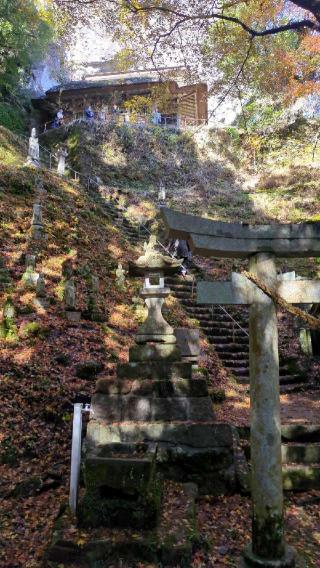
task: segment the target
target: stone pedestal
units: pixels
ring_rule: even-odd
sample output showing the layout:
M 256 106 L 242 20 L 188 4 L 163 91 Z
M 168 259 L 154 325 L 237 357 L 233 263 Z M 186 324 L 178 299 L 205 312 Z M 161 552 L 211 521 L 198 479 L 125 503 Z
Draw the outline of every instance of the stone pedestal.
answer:
M 110 451 L 110 456 L 106 451 L 103 457 L 88 456 L 86 460 L 85 474 L 86 494 L 79 507 L 78 512 L 79 524 L 84 527 L 116 526 L 142 528 L 155 526 L 160 509 L 161 491 L 161 484 L 156 475 L 155 460 L 155 453 L 142 454 L 132 451 L 123 452 L 123 448 L 120 448 L 119 456 L 115 457 L 115 452 Z
M 79 311 L 72 310 L 68 310 L 65 312 L 65 316 L 67 320 L 73 323 L 78 323 L 81 319 L 81 312 Z
M 260 556 L 255 555 L 252 551 L 252 546 L 250 545 L 243 551 L 243 558 L 240 564 L 240 568 L 294 568 L 296 565 L 296 556 L 295 552 L 291 547 L 285 546 L 281 558 L 275 559 L 271 559 L 263 558 Z
M 96 526 L 109 522 L 122 526 L 139 527 L 155 523 L 160 505 L 161 485 L 159 475 L 178 481 L 199 483 L 201 491 L 222 493 L 231 490 L 235 485 L 235 472 L 233 460 L 233 429 L 227 425 L 216 425 L 211 402 L 205 380 L 193 378 L 191 362 L 182 362 L 174 331 L 162 315 L 162 306 L 170 290 L 164 286 L 164 274 L 179 270 L 179 263 L 156 253 L 149 244 L 145 247 L 146 254 L 130 266 L 130 274 L 145 276 L 145 283 L 140 295 L 148 307 L 148 315 L 135 336 L 136 344 L 129 349 L 129 363 L 118 365 L 116 379 L 105 377 L 99 379 L 91 403 L 91 411 L 85 444 L 85 472 L 86 494 L 79 507 L 79 521 L 85 525 Z

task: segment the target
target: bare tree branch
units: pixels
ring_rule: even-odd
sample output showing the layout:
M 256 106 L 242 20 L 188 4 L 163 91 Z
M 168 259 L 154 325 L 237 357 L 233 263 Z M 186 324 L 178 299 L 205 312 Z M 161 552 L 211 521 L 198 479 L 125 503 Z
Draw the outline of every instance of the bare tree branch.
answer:
M 193 15 L 184 13 L 173 9 L 169 7 L 153 5 L 149 6 L 137 6 L 131 2 L 133 0 L 125 0 L 128 7 L 133 13 L 146 12 L 158 12 L 172 15 L 179 18 L 181 22 L 203 20 L 220 20 L 229 22 L 240 26 L 252 37 L 262 37 L 277 34 L 285 31 L 303 29 L 303 28 L 316 29 L 320 29 L 318 23 L 309 19 L 305 19 L 298 21 L 293 21 L 283 25 L 259 31 L 252 28 L 236 17 L 214 12 L 207 14 L 199 14 Z

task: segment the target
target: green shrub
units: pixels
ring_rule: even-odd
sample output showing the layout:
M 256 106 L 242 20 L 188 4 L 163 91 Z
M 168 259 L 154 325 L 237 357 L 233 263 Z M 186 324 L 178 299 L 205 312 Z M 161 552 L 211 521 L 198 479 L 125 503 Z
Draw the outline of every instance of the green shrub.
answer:
M 215 388 L 210 390 L 210 396 L 213 402 L 217 403 L 221 403 L 225 401 L 226 399 L 226 394 L 224 389 Z
M 9 104 L 10 103 L 0 102 L 0 125 L 14 132 L 23 132 L 26 128 L 26 123 L 25 116 L 22 110 Z
M 23 324 L 21 328 L 20 329 L 20 334 L 22 338 L 37 337 L 43 339 L 48 335 L 49 331 L 50 330 L 46 327 L 37 322 L 29 322 L 24 324 Z

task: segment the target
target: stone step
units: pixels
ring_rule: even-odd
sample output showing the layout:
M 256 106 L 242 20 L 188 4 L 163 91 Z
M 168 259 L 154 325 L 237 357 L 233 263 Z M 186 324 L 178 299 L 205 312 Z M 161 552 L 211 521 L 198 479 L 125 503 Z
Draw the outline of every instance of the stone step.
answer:
M 231 372 L 238 377 L 243 377 L 246 379 L 248 378 L 248 374 L 249 372 L 248 368 L 235 367 L 233 368 L 229 368 L 230 373 Z
M 300 444 L 307 443 L 320 443 L 320 423 L 318 424 L 282 424 L 281 429 L 281 436 L 283 444 L 294 443 Z M 241 439 L 249 441 L 250 437 L 250 426 L 241 426 L 237 428 L 237 429 Z
M 222 353 L 230 356 L 230 352 L 234 355 L 240 352 L 242 356 L 244 353 L 246 357 L 249 351 L 249 346 L 243 344 L 231 343 L 227 344 L 221 343 L 214 343 L 214 344 L 215 349 L 220 356 L 223 357 Z M 211 340 L 210 343 L 213 343 Z M 236 357 L 234 358 L 238 358 L 240 357 Z
M 223 363 L 225 367 L 230 368 L 243 367 L 247 367 L 245 368 L 249 369 L 248 363 L 249 359 L 247 358 L 243 358 L 245 359 L 223 359 Z
M 190 306 L 186 308 L 187 313 L 196 314 L 199 318 L 202 317 L 205 319 L 209 319 L 212 320 L 213 318 L 212 313 L 215 314 L 219 315 L 218 311 L 216 312 L 211 312 L 208 308 L 199 306 Z M 230 318 L 227 318 L 226 321 L 230 321 Z M 195 315 L 193 316 L 196 317 Z
M 222 351 L 217 350 L 220 359 L 223 361 L 226 359 L 228 359 L 232 358 L 233 360 L 244 359 L 248 359 L 248 351 L 244 351 L 242 350 L 237 352 L 228 350 Z M 226 348 L 226 345 L 223 345 L 224 348 Z
M 237 344 L 238 345 L 249 345 L 249 341 L 247 337 L 245 336 L 237 336 L 236 338 L 229 334 L 229 335 L 222 334 L 220 335 L 212 335 L 211 333 L 207 333 L 207 337 L 209 338 L 211 343 L 217 344 L 224 344 L 224 343 L 233 345 Z
M 284 382 L 280 377 L 280 393 L 283 394 L 294 392 L 298 392 L 306 389 L 305 383 L 298 382 L 300 378 L 296 377 L 292 378 L 293 377 L 286 377 Z M 243 369 L 239 369 L 236 367 L 232 368 L 226 366 L 230 372 L 232 372 L 237 378 L 237 382 L 241 384 L 250 384 L 249 372 L 249 368 Z
M 218 335 L 223 333 L 228 334 L 231 336 L 235 335 L 236 336 L 245 336 L 249 341 L 249 337 L 244 333 L 243 329 L 242 329 L 235 325 L 226 321 L 227 322 L 221 322 L 218 324 L 214 324 L 210 322 L 203 322 L 202 327 L 206 333 L 213 333 L 213 335 Z M 249 331 L 244 328 L 247 332 Z
M 304 391 L 317 390 L 318 388 L 317 386 L 306 382 L 299 382 L 301 383 L 291 384 L 287 384 L 281 385 L 280 383 L 280 390 L 281 394 L 289 394 Z
M 233 373 L 236 375 L 236 382 L 239 384 L 248 385 L 249 387 L 250 383 L 250 380 L 249 375 L 237 376 L 236 372 Z
M 307 491 L 320 488 L 320 465 L 285 465 L 283 469 L 283 486 L 285 490 L 302 491 Z
M 176 294 L 180 292 L 186 292 L 189 294 L 191 293 L 192 289 L 196 290 L 196 285 L 192 286 L 192 282 L 188 282 L 178 283 L 173 284 L 168 281 L 168 279 L 165 279 L 165 283 L 170 287 L 172 291 Z
M 190 300 L 193 302 L 196 302 L 196 291 L 194 291 L 193 297 L 190 292 L 180 291 L 174 291 L 174 293 L 173 295 L 178 299 L 184 302 L 186 302 Z M 171 290 L 171 292 L 173 292 L 172 288 L 170 288 Z
M 307 378 L 303 379 L 300 375 L 282 375 L 280 370 L 280 385 L 299 384 L 306 382 Z
M 302 443 L 300 444 L 294 443 L 282 445 L 282 462 L 285 464 L 290 464 L 294 463 L 299 464 L 320 464 L 320 443 L 312 443 L 314 444 Z
M 284 442 L 315 443 L 320 443 L 320 424 L 284 424 L 281 428 L 282 439 Z
M 213 317 L 207 313 L 198 315 L 188 310 L 186 310 L 189 316 L 193 318 L 198 320 L 201 326 L 208 327 L 222 328 L 226 329 L 230 329 L 229 325 L 228 324 L 230 320 L 228 319 L 224 319 L 224 317 L 216 316 Z

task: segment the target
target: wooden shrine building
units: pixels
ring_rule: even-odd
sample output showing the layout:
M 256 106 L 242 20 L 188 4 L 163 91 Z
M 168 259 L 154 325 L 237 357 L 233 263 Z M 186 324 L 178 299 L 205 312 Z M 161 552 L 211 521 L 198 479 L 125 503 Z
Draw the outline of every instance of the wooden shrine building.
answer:
M 178 124 L 179 120 L 195 125 L 206 124 L 208 120 L 208 91 L 206 83 L 182 86 L 173 80 L 160 81 L 150 74 L 143 73 L 139 76 L 122 73 L 115 74 L 89 77 L 81 81 L 75 81 L 55 86 L 48 90 L 43 97 L 33 99 L 33 106 L 41 112 L 41 121 L 44 123 L 52 120 L 58 109 L 62 108 L 67 119 L 79 116 L 87 106 L 91 106 L 97 116 L 102 108 L 108 115 L 116 105 L 118 112 L 124 111 L 124 103 L 133 97 L 141 96 L 146 97 L 150 96 L 155 89 L 159 91 L 163 88 L 166 94 L 164 98 L 166 102 L 162 104 L 163 108 L 159 108 L 163 118 L 170 124 Z

